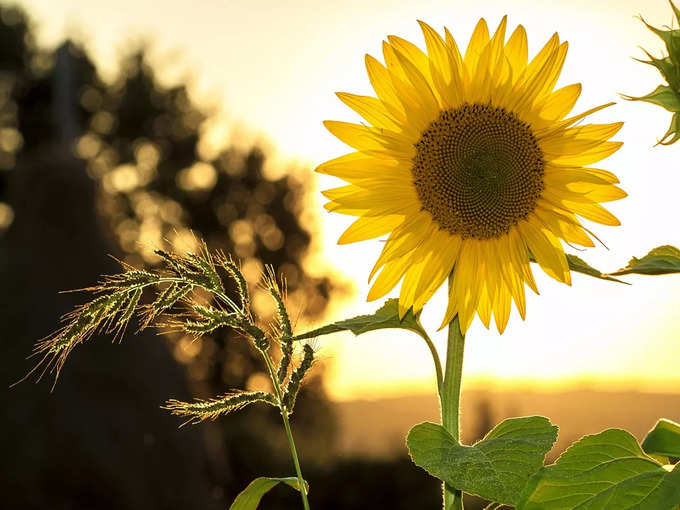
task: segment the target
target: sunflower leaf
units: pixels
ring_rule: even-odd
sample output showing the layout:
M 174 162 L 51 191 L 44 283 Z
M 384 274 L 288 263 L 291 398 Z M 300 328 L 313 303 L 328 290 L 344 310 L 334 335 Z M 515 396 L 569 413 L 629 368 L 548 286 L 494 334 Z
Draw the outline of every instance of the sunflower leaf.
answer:
M 228 510 L 255 510 L 258 506 L 263 496 L 275 486 L 280 483 L 286 484 L 299 491 L 300 489 L 298 479 L 294 477 L 277 478 L 265 477 L 259 477 L 252 481 L 236 498 Z
M 671 457 L 680 458 L 680 424 L 674 422 L 666 419 L 662 418 L 657 423 L 653 429 L 646 436 L 642 443 L 642 448 L 648 455 L 659 455 L 667 457 Z
M 653 249 L 646 255 L 641 258 L 632 257 L 627 266 L 609 274 L 617 276 L 628 274 L 635 274 L 654 275 L 680 273 L 680 250 L 673 246 L 665 245 Z
M 570 270 L 600 279 L 617 282 L 628 285 L 628 283 L 605 274 L 591 266 L 589 264 L 579 257 L 571 254 L 567 254 L 567 259 Z
M 357 336 L 370 331 L 381 329 L 389 329 L 396 328 L 410 330 L 426 338 L 427 334 L 411 310 L 406 313 L 403 318 L 399 318 L 398 299 L 388 299 L 381 308 L 371 315 L 361 315 L 349 319 L 338 321 L 314 330 L 295 336 L 293 340 L 302 340 L 343 331 L 350 331 Z
M 494 501 L 510 505 L 516 504 L 524 487 L 532 475 L 541 469 L 546 454 L 552 447 L 557 437 L 557 427 L 551 424 L 546 417 L 532 416 L 504 420 L 473 446 L 465 446 L 458 443 L 447 430 L 440 425 L 429 423 L 422 423 L 412 428 L 407 437 L 409 452 L 414 463 L 436 477 L 457 489 Z
M 517 505 L 517 510 L 570 510 L 575 508 L 590 509 L 616 508 L 627 509 L 669 510 L 680 503 L 680 467 L 669 471 L 644 453 L 634 437 L 628 432 L 618 429 L 609 429 L 601 433 L 584 437 L 567 449 L 554 464 L 543 468 L 534 475 L 525 488 Z

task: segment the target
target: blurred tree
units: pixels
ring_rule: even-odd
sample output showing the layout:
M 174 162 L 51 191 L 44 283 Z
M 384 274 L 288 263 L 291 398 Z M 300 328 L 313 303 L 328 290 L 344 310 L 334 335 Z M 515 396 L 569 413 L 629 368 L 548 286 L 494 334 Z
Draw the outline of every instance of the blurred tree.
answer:
M 306 189 L 293 172 L 279 178 L 270 178 L 265 169 L 265 153 L 256 146 L 244 152 L 232 147 L 219 149 L 211 159 L 201 157 L 201 126 L 208 116 L 191 101 L 185 85 L 168 88 L 160 86 L 141 49 L 123 61 L 121 77 L 102 92 L 94 87 L 83 89 L 80 102 L 92 115 L 89 130 L 79 139 L 78 154 L 87 161 L 90 174 L 101 180 L 100 207 L 129 263 L 153 265 L 159 260 L 152 250 L 157 247 L 191 249 L 196 241 L 194 234 L 204 239 L 212 249 L 221 249 L 238 257 L 250 282 L 255 283 L 266 264 L 270 264 L 287 280 L 290 310 L 301 310 L 307 319 L 317 316 L 325 309 L 333 285 L 328 277 L 316 278 L 307 273 L 303 261 L 312 239 L 301 220 Z M 254 387 L 266 380 L 260 356 L 236 334 L 222 331 L 197 341 L 180 335 L 173 339 L 176 358 L 187 365 L 193 392 L 202 397 L 223 393 L 226 388 Z M 223 439 L 222 445 L 211 448 L 216 466 L 231 458 L 230 469 L 253 464 L 253 459 L 270 458 L 284 470 L 289 460 L 279 419 L 271 409 L 256 409 L 217 423 L 224 433 L 212 435 Z M 308 462 L 332 455 L 333 419 L 318 375 L 304 387 L 296 419 L 303 454 L 308 451 Z M 263 323 L 272 318 L 273 305 L 267 293 L 254 286 L 252 290 L 255 309 Z M 244 470 L 233 488 L 243 488 L 252 474 Z M 234 441 L 235 430 L 240 440 Z
M 155 264 L 152 250 L 170 240 L 187 249 L 193 240 L 190 231 L 242 259 L 251 278 L 267 263 L 288 278 L 291 300 L 310 317 L 323 311 L 332 286 L 328 278 L 314 279 L 306 273 L 301 262 L 311 239 L 298 218 L 304 189 L 294 177 L 268 178 L 264 170 L 265 156 L 261 150 L 224 149 L 214 160 L 202 161 L 198 150 L 204 114 L 192 104 L 184 87 L 164 88 L 158 85 L 141 52 L 124 62 L 122 78 L 112 84 L 101 82 L 92 63 L 79 47 L 68 41 L 53 53 L 35 48 L 26 16 L 16 9 L 0 8 L 0 280 L 3 288 L 0 316 L 3 326 L 0 361 L 10 383 L 22 377 L 28 366 L 23 360 L 34 340 L 53 330 L 59 316 L 79 301 L 78 295 L 57 296 L 56 290 L 90 285 L 102 273 L 115 271 L 115 264 L 104 255 L 112 252 L 136 263 Z M 11 489 L 2 502 L 15 508 L 221 508 L 257 474 L 285 474 L 291 470 L 279 420 L 269 409 L 253 408 L 210 426 L 178 431 L 178 421 L 157 407 L 167 397 L 188 398 L 222 393 L 226 388 L 261 385 L 261 365 L 245 342 L 224 333 L 194 344 L 180 337 L 169 347 L 149 334 L 114 347 L 103 339 L 94 339 L 70 360 L 53 395 L 47 395 L 47 386 L 24 384 L 2 394 L 3 432 L 3 483 Z M 295 423 L 303 454 L 313 461 L 330 454 L 334 423 L 319 375 L 302 390 Z M 265 321 L 270 307 L 255 290 L 255 302 Z M 189 388 L 176 360 L 188 365 Z

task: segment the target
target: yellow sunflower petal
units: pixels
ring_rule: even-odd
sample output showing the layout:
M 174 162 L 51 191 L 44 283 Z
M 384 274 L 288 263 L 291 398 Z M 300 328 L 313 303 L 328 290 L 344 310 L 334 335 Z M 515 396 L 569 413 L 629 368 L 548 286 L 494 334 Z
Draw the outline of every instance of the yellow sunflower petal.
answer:
M 346 244 L 375 238 L 389 233 L 401 224 L 404 220 L 403 216 L 397 215 L 391 215 L 378 218 L 370 217 L 361 217 L 354 222 L 350 227 L 345 230 L 338 240 L 338 244 Z
M 482 17 L 479 21 L 474 30 L 465 53 L 464 62 L 469 74 L 474 75 L 477 63 L 484 49 L 489 42 L 489 30 L 486 22 Z
M 407 257 L 403 257 L 385 265 L 373 284 L 367 296 L 368 301 L 379 299 L 391 291 L 397 284 L 407 270 L 412 267 L 414 261 Z
M 362 96 L 343 92 L 339 92 L 335 95 L 348 106 L 354 110 L 365 119 L 374 126 L 398 132 L 399 130 L 399 122 L 393 118 L 391 114 L 380 100 L 376 98 L 368 96 Z
M 390 35 L 388 38 L 389 44 L 398 52 L 406 57 L 418 70 L 428 81 L 430 77 L 430 69 L 428 56 L 423 53 L 416 45 L 398 36 Z
M 562 154 L 555 157 L 551 160 L 552 163 L 566 165 L 574 165 L 583 166 L 598 162 L 614 154 L 623 144 L 622 142 L 613 142 L 609 141 L 597 144 L 592 148 L 581 153 Z
M 404 137 L 400 134 L 383 129 L 374 128 L 367 126 L 345 122 L 337 121 L 324 121 L 324 125 L 332 134 L 351 147 L 363 152 L 370 151 L 388 151 L 401 158 L 412 158 L 415 154 L 414 148 L 410 140 Z
M 454 274 L 454 280 L 453 285 L 457 302 L 461 331 L 466 332 L 470 325 L 474 316 L 481 293 L 481 289 L 475 282 L 479 264 L 483 260 L 480 256 L 480 243 L 476 241 L 466 240 L 462 244 L 457 263 L 459 267 Z
M 595 246 L 593 242 L 576 219 L 557 212 L 550 208 L 546 209 L 539 205 L 534 212 L 544 226 L 550 230 L 555 235 L 564 239 L 566 242 L 583 246 L 591 247 Z
M 399 161 L 384 159 L 377 159 L 373 156 L 358 152 L 353 152 L 328 161 L 318 166 L 315 171 L 322 174 L 331 175 L 349 181 L 360 179 L 364 179 L 372 175 L 389 175 L 400 174 L 406 176 L 410 175 L 410 169 L 407 167 L 403 167 Z
M 443 231 L 439 231 L 432 237 L 431 244 L 431 254 L 426 264 L 425 269 L 416 289 L 413 307 L 416 312 L 421 310 L 425 304 L 448 277 L 456 260 L 461 244 L 461 239 L 450 235 Z
M 546 273 L 559 281 L 569 284 L 571 283 L 570 274 L 567 261 L 562 247 L 556 236 L 546 228 L 540 225 L 536 225 L 530 221 L 523 221 L 518 224 L 518 228 L 525 242 L 538 263 Z
M 385 264 L 390 261 L 400 257 L 414 250 L 421 245 L 427 239 L 437 231 L 436 225 L 426 218 L 427 213 L 421 213 L 405 219 L 403 223 L 392 232 L 385 243 L 384 247 L 371 272 L 369 278 L 369 282 L 378 270 Z M 414 222 L 412 218 L 419 218 L 421 221 Z M 413 225 L 419 225 L 416 230 Z
M 440 99 L 440 105 L 442 109 L 454 107 L 462 102 L 464 95 L 459 63 L 456 61 L 456 57 L 446 43 L 434 29 L 422 21 L 419 21 L 425 40 L 429 58 L 430 73 L 435 89 L 437 95 Z
M 573 108 L 580 95 L 582 88 L 581 84 L 577 83 L 563 87 L 552 93 L 544 102 L 540 110 L 540 116 L 544 119 L 552 121 L 561 119 L 569 113 Z
M 405 275 L 401 288 L 398 304 L 398 311 L 400 319 L 403 318 L 406 313 L 413 305 L 415 298 L 417 286 L 426 267 L 427 258 L 421 258 L 416 261 L 412 261 L 410 266 Z
M 572 212 L 586 219 L 602 224 L 610 226 L 616 226 L 620 225 L 620 221 L 611 213 L 603 207 L 598 204 L 594 203 L 567 202 L 566 204 Z
M 494 305 L 494 317 L 497 328 L 500 334 L 503 333 L 508 322 L 511 308 L 511 294 L 505 286 L 501 286 L 497 294 Z
M 390 75 L 386 67 L 370 55 L 365 55 L 365 62 L 370 82 L 378 97 L 394 117 L 405 121 L 405 112 L 402 103 L 398 97 Z
M 528 58 L 528 45 L 526 32 L 523 26 L 519 25 L 509 38 L 505 47 L 505 52 L 508 57 L 510 63 L 513 71 L 514 81 L 517 80 L 527 66 Z

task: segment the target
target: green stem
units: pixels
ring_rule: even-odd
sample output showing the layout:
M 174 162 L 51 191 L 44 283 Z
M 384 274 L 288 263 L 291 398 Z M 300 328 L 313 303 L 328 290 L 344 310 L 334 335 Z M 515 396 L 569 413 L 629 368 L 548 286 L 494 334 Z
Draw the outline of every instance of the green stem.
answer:
M 283 391 L 280 384 L 271 359 L 266 351 L 259 349 L 264 359 L 278 400 L 281 413 L 289 444 L 289 447 L 298 479 L 298 483 L 304 509 L 310 510 L 307 494 L 307 489 L 305 481 L 302 475 L 296 447 L 294 441 L 290 424 L 288 410 L 285 408 Z
M 425 341 L 429 349 L 432 356 L 435 367 L 436 376 L 438 393 L 441 397 L 443 382 L 442 365 L 436 348 L 432 340 L 421 326 L 422 331 L 417 332 Z M 418 321 L 419 325 L 421 323 Z
M 440 402 L 443 427 L 460 443 L 460 405 L 461 385 L 465 338 L 461 331 L 457 314 L 449 325 L 445 372 L 443 385 L 440 394 Z M 462 493 L 444 483 L 443 491 L 444 495 L 444 510 L 463 510 Z M 452 283 L 452 276 L 449 276 L 449 287 Z
M 306 510 L 310 509 L 307 497 L 307 490 L 304 479 L 302 475 L 299 461 L 289 421 L 288 412 L 287 410 L 282 410 L 282 416 L 289 444 L 290 449 L 298 480 L 304 508 Z

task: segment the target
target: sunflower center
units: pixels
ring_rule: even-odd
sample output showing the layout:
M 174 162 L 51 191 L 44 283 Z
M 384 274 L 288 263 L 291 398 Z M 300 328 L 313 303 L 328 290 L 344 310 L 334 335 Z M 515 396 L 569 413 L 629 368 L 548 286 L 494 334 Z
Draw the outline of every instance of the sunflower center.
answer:
M 465 104 L 454 109 L 442 111 L 439 117 L 428 126 L 417 143 L 412 170 L 416 190 L 423 209 L 429 211 L 440 227 L 464 238 L 488 239 L 501 237 L 509 232 L 510 228 L 529 215 L 534 209 L 543 190 L 544 160 L 536 139 L 529 126 L 512 113 L 501 108 L 486 104 Z

